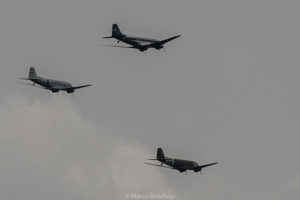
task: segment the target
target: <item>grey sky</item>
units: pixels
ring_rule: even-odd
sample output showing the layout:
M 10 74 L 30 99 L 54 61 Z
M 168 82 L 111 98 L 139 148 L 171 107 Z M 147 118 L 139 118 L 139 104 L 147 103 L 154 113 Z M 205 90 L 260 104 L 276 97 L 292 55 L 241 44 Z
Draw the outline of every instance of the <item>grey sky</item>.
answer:
M 22 1 L 5 1 L 0 2 L 0 56 L 1 60 L 0 87 L 1 150 L 0 199 L 83 199 L 122 198 L 126 192 L 144 193 L 165 191 L 176 194 L 177 199 L 250 199 L 300 199 L 299 125 L 300 111 L 298 104 L 300 99 L 299 84 L 299 37 L 300 29 L 298 25 L 300 3 L 296 1 L 257 0 L 249 1 L 207 1 L 183 1 L 175 0 L 153 1 L 130 0 L 122 1 L 88 1 L 66 0 L 40 1 L 36 0 Z M 96 39 L 111 34 L 111 23 L 118 23 L 122 32 L 132 35 L 164 39 L 177 34 L 183 35 L 166 45 L 166 52 L 149 50 L 146 55 L 135 50 L 104 47 L 101 44 L 116 44 L 115 40 Z M 195 160 L 201 163 L 218 161 L 220 164 L 205 170 L 203 175 L 190 173 L 186 176 L 175 171 L 143 166 L 144 159 L 155 156 L 157 146 L 163 147 L 170 156 Z M 94 86 L 75 92 L 75 97 L 61 93 L 57 96 L 46 91 L 16 84 L 17 78 L 27 76 L 30 65 L 35 65 L 37 73 L 47 77 L 70 81 L 73 85 L 90 84 Z

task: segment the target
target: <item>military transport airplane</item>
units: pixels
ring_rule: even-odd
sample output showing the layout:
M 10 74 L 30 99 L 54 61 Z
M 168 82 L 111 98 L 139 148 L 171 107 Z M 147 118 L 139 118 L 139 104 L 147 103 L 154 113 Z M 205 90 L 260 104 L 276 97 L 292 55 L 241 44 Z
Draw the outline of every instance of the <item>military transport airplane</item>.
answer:
M 36 72 L 34 67 L 30 67 L 28 78 L 20 78 L 23 80 L 29 80 L 33 82 L 33 84 L 26 83 L 20 82 L 20 83 L 36 87 L 44 89 L 50 90 L 54 93 L 61 91 L 59 90 L 65 91 L 68 93 L 72 93 L 77 89 L 87 87 L 92 85 L 83 85 L 74 87 L 69 83 L 64 81 L 54 80 L 37 76 Z M 38 86 L 34 84 L 38 84 L 40 86 Z
M 209 166 L 213 165 L 218 164 L 217 162 L 203 165 L 200 165 L 199 167 L 198 163 L 194 162 L 195 161 L 184 160 L 166 157 L 163 152 L 162 148 L 158 148 L 157 151 L 157 158 L 155 159 L 147 159 L 150 160 L 156 160 L 162 163 L 160 165 L 151 163 L 144 163 L 146 164 L 161 167 L 177 170 L 180 172 L 184 172 L 187 170 L 192 170 L 195 172 L 201 172 L 202 169 Z M 163 165 L 164 164 L 166 165 Z
M 117 24 L 113 24 L 112 27 L 112 36 L 104 37 L 102 38 L 114 38 L 118 40 L 118 44 L 120 40 L 121 41 L 132 46 L 123 46 L 105 45 L 106 46 L 117 47 L 126 48 L 130 48 L 137 49 L 140 51 L 145 51 L 149 49 L 147 48 L 154 48 L 158 50 L 164 48 L 164 44 L 181 36 L 179 35 L 163 40 L 157 40 L 145 38 L 135 37 L 131 37 L 126 35 L 121 32 Z

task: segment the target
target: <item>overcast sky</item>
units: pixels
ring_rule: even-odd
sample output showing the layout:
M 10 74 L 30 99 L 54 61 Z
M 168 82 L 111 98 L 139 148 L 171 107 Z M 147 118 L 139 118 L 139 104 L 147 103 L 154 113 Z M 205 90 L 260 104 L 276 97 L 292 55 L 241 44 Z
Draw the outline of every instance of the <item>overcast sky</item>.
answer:
M 299 1 L 261 0 L 243 1 L 231 0 L 168 0 L 160 1 L 124 0 L 120 1 L 86 0 L 40 0 L 14 1 L 2 0 L 0 4 L 0 58 L 1 62 L 0 87 L 0 199 L 17 200 L 63 199 L 67 200 L 98 199 L 124 199 L 127 193 L 147 194 L 151 193 L 176 195 L 176 199 L 243 200 L 263 199 L 268 200 L 294 200 L 300 198 L 299 120 L 300 84 L 300 50 Z M 110 36 L 112 23 L 118 23 L 121 31 L 129 35 L 164 39 L 181 33 L 181 37 L 165 45 L 166 51 L 148 50 L 146 54 L 130 49 L 103 47 L 104 44 L 117 45 L 115 39 L 105 40 L 100 37 Z M 186 175 L 175 171 L 144 165 L 145 159 L 155 157 L 157 147 L 162 147 L 168 156 L 194 160 L 201 164 L 215 161 L 220 163 L 204 170 L 202 175 L 190 172 Z M 58 96 L 50 92 L 16 83 L 19 77 L 27 77 L 30 65 L 36 66 L 38 75 L 69 82 L 74 85 L 89 84 L 94 86 L 76 91 L 74 96 L 60 92 Z

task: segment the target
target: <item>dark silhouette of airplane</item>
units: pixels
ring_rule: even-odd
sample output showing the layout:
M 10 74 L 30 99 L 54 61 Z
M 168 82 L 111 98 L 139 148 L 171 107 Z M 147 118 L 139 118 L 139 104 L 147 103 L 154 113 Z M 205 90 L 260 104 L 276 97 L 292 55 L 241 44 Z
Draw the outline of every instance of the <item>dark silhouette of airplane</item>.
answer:
M 113 47 L 130 48 L 137 49 L 140 51 L 145 51 L 149 49 L 150 48 L 154 48 L 158 50 L 164 48 L 164 44 L 181 36 L 179 35 L 175 36 L 161 41 L 147 38 L 134 37 L 128 36 L 122 33 L 119 28 L 117 24 L 113 24 L 112 27 L 112 36 L 104 37 L 102 38 L 114 38 L 118 40 L 118 44 L 120 40 L 121 41 L 132 46 L 122 46 L 106 45 L 103 46 L 107 46 Z
M 187 170 L 192 170 L 195 172 L 201 172 L 202 169 L 209 166 L 214 165 L 219 163 L 216 162 L 199 166 L 197 162 L 187 160 L 183 160 L 179 159 L 166 157 L 163 152 L 162 148 L 158 148 L 157 151 L 157 155 L 156 159 L 147 159 L 150 160 L 156 160 L 160 162 L 161 162 L 161 164 L 145 163 L 146 164 L 161 167 L 177 170 L 180 172 L 184 172 Z M 164 164 L 166 165 L 163 165 Z
M 20 83 L 36 87 L 48 90 L 50 90 L 54 93 L 61 91 L 59 90 L 65 91 L 68 93 L 72 93 L 77 89 L 87 87 L 92 85 L 83 85 L 74 87 L 69 83 L 64 81 L 54 80 L 37 76 L 36 72 L 34 67 L 30 67 L 28 78 L 20 78 L 23 80 L 29 80 L 33 82 L 33 84 L 26 83 L 20 82 Z M 38 84 L 40 86 L 38 86 L 34 84 Z

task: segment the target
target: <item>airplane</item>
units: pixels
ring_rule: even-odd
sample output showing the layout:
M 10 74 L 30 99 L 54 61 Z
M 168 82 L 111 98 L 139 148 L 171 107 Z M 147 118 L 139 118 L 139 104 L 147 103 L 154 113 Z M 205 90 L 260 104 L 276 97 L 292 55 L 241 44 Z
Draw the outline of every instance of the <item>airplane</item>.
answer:
M 114 38 L 118 40 L 117 42 L 121 41 L 132 46 L 119 46 L 109 45 L 105 45 L 103 46 L 117 47 L 126 48 L 130 48 L 137 49 L 142 52 L 148 50 L 148 48 L 154 48 L 158 50 L 164 48 L 164 44 L 181 36 L 181 35 L 174 36 L 164 40 L 157 40 L 145 38 L 135 37 L 128 36 L 122 33 L 119 28 L 117 24 L 113 24 L 112 27 L 112 36 L 104 37 L 102 37 L 106 39 L 110 38 Z
M 173 158 L 166 157 L 163 152 L 162 148 L 158 148 L 157 150 L 157 154 L 156 159 L 147 159 L 150 160 L 156 160 L 160 162 L 161 162 L 161 164 L 145 163 L 145 164 L 172 169 L 177 170 L 182 173 L 188 170 L 192 170 L 195 172 L 200 172 L 201 174 L 201 170 L 206 167 L 213 165 L 218 164 L 217 162 L 212 163 L 203 165 L 198 165 L 198 163 L 194 161 L 184 160 Z
M 91 86 L 90 84 L 88 85 L 83 85 L 74 87 L 69 83 L 64 81 L 54 80 L 46 78 L 41 77 L 36 74 L 36 71 L 34 67 L 30 67 L 28 78 L 20 78 L 23 80 L 28 80 L 33 82 L 33 84 L 26 83 L 20 82 L 19 83 L 36 87 L 52 91 L 52 93 L 56 93 L 60 91 L 60 90 L 65 91 L 68 93 L 72 93 L 77 89 L 78 89 Z

